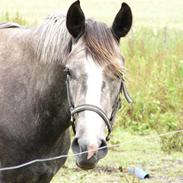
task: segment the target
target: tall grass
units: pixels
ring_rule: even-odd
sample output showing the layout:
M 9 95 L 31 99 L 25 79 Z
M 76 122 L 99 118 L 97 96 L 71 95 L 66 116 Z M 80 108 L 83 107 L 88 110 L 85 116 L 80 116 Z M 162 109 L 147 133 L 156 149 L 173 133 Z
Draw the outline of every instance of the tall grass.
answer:
M 12 14 L 11 16 L 7 10 L 0 18 L 0 21 L 5 22 L 15 22 L 21 25 L 26 25 L 29 23 L 24 19 L 26 18 L 23 18 L 21 14 L 20 14 L 18 10 L 15 15 L 12 16 Z
M 126 59 L 126 67 L 128 68 L 129 86 L 130 92 L 134 99 L 135 103 L 130 106 L 124 103 L 118 115 L 118 125 L 121 125 L 126 128 L 143 133 L 147 132 L 149 130 L 153 129 L 160 133 L 166 132 L 172 130 L 176 130 L 183 129 L 183 50 L 183 32 L 181 31 L 162 29 L 158 29 L 140 28 L 140 29 L 132 33 L 129 39 L 122 41 L 122 49 Z M 178 134 L 167 137 L 162 137 L 162 148 L 167 151 L 176 150 L 183 151 L 183 134 Z

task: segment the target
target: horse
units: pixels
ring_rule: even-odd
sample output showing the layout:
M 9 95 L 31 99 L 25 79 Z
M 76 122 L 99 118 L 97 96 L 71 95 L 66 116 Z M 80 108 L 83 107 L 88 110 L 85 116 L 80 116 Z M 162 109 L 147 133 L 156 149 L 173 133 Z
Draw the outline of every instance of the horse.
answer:
M 119 42 L 121 37 L 126 36 L 130 29 L 132 24 L 132 15 L 131 8 L 126 3 L 122 3 L 121 7 L 114 19 L 112 26 L 110 28 L 104 23 L 89 19 L 85 19 L 85 16 L 81 8 L 79 1 L 75 1 L 69 8 L 66 15 L 59 13 L 52 15 L 45 19 L 41 25 L 31 28 L 27 28 L 14 23 L 0 23 L 0 136 L 0 169 L 17 165 L 36 159 L 46 158 L 61 155 L 67 155 L 70 145 L 76 156 L 76 163 L 79 168 L 86 170 L 91 169 L 95 167 L 100 159 L 106 156 L 108 151 L 107 146 L 107 141 L 111 132 L 115 116 L 120 104 L 120 94 L 122 90 L 126 93 L 126 97 L 128 98 L 124 85 L 123 77 L 124 73 L 124 60 L 120 52 Z M 0 183 L 49 183 L 60 167 L 64 165 L 66 158 L 63 158 L 52 161 L 32 164 L 28 166 L 17 169 L 5 171 L 0 171 Z M 72 125 L 75 136 L 72 145 L 70 141 L 69 127 Z M 105 133 L 107 128 L 108 134 Z

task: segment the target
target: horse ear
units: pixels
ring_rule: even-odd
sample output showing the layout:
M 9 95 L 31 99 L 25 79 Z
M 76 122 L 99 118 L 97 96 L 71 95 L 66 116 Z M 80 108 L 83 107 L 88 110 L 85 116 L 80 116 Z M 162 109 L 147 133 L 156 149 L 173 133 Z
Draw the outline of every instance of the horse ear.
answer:
M 69 32 L 74 38 L 77 38 L 83 34 L 85 30 L 85 17 L 83 12 L 80 6 L 80 2 L 79 0 L 75 2 L 70 6 L 70 7 L 67 13 L 66 20 L 66 25 Z
M 125 36 L 129 31 L 132 25 L 132 14 L 131 9 L 126 3 L 122 3 L 121 8 L 117 14 L 113 22 L 113 24 L 111 28 L 111 30 L 115 38 L 119 41 L 120 38 Z

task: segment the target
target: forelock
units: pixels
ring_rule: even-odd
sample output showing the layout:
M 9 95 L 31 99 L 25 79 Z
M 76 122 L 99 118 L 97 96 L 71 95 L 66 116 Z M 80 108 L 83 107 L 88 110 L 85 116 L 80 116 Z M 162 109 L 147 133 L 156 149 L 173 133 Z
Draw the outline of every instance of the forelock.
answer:
M 94 62 L 102 67 L 105 67 L 105 73 L 109 73 L 113 76 L 117 77 L 121 77 L 124 73 L 123 69 L 117 60 L 118 59 L 120 54 L 118 50 L 116 48 L 118 43 L 117 42 L 113 36 L 111 31 L 109 27 L 106 24 L 98 22 L 91 20 L 87 20 L 86 25 L 86 31 L 84 35 L 84 39 L 86 46 L 86 53 L 92 56 Z

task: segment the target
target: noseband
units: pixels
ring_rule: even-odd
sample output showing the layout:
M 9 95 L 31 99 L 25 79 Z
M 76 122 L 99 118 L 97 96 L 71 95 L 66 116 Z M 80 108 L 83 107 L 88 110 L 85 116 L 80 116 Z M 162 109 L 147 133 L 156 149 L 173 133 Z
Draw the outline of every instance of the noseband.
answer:
M 65 68 L 65 71 L 67 75 L 66 77 L 66 81 L 67 97 L 70 111 L 71 115 L 71 121 L 72 127 L 74 134 L 76 134 L 75 123 L 75 115 L 81 113 L 79 112 L 88 111 L 92 111 L 96 113 L 102 118 L 106 125 L 108 130 L 108 135 L 107 133 L 106 141 L 109 141 L 110 139 L 109 137 L 112 131 L 112 126 L 111 124 L 113 123 L 115 115 L 120 107 L 121 106 L 120 95 L 121 91 L 123 91 L 125 97 L 128 102 L 128 103 L 132 103 L 132 100 L 130 96 L 129 95 L 124 83 L 124 80 L 121 81 L 121 87 L 116 101 L 113 107 L 113 110 L 110 118 L 108 118 L 108 117 L 104 111 L 98 107 L 94 105 L 90 104 L 85 104 L 79 105 L 75 107 L 73 103 L 71 98 L 70 87 L 70 76 L 69 69 L 67 68 Z

